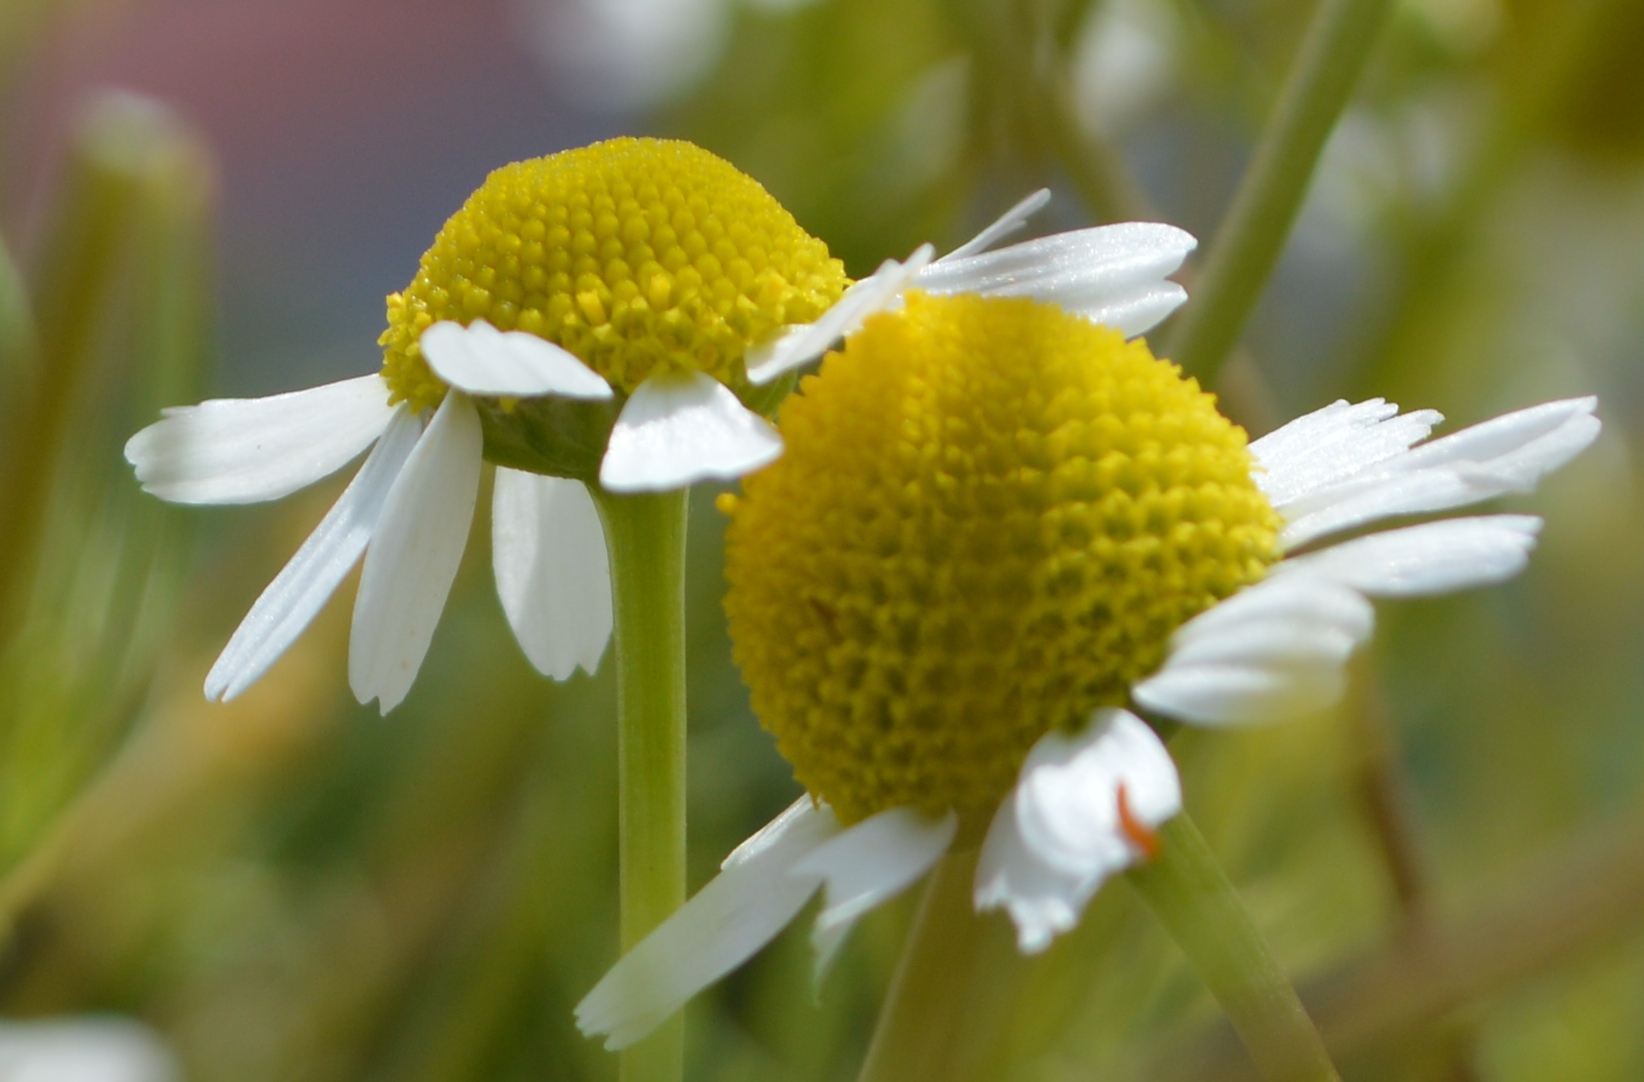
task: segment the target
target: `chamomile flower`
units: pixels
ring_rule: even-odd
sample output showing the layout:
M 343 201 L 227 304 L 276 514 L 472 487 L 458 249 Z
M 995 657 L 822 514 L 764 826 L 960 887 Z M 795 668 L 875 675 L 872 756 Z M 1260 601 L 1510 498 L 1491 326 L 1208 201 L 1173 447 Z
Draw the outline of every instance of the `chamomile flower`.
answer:
M 977 909 L 1006 909 L 1025 953 L 1041 950 L 1074 923 L 1103 880 L 1155 852 L 1157 827 L 1181 810 L 1179 777 L 1162 742 L 1132 707 L 1203 726 L 1282 720 L 1326 708 L 1342 693 L 1344 662 L 1373 628 L 1371 597 L 1431 595 L 1501 581 L 1523 568 L 1541 523 L 1523 514 L 1457 518 L 1384 530 L 1326 546 L 1326 539 L 1401 516 L 1433 513 L 1529 488 L 1597 436 L 1593 399 L 1547 403 L 1423 444 L 1439 415 L 1373 402 L 1328 405 L 1251 444 L 1194 381 L 1119 332 L 1031 300 L 908 295 L 905 310 L 872 318 L 781 409 L 784 459 L 745 480 L 742 498 L 727 498 L 727 608 L 736 655 L 757 712 L 808 793 L 726 859 L 721 874 L 617 964 L 577 1008 L 580 1027 L 619 1048 L 639 1038 L 774 936 L 820 890 L 826 894 L 813 937 L 823 965 L 857 917 L 922 877 L 951 846 L 981 846 L 973 893 Z
M 908 282 L 936 291 L 1021 292 L 1067 302 L 1103 320 L 1151 324 L 1181 301 L 1179 286 L 1164 281 L 1194 243 L 1172 227 L 1137 224 L 1076 232 L 983 254 L 1047 198 L 1033 196 L 965 247 L 932 264 L 928 247 L 850 287 L 840 264 L 752 179 L 691 143 L 619 139 L 498 169 L 442 228 L 408 288 L 388 298 L 381 373 L 267 398 L 213 401 L 173 410 L 130 440 L 125 451 L 147 491 L 180 503 L 231 504 L 276 499 L 317 481 L 372 448 L 351 486 L 247 614 L 205 680 L 209 699 L 230 699 L 254 683 L 306 627 L 357 562 L 364 557 L 350 643 L 350 686 L 358 699 L 390 710 L 406 696 L 424 657 L 465 546 L 484 459 L 498 465 L 493 506 L 494 568 L 504 610 L 531 663 L 556 680 L 598 665 L 613 626 L 607 557 L 589 484 L 617 493 L 667 490 L 709 478 L 733 478 L 773 461 L 783 448 L 776 430 L 749 404 L 768 409 L 785 390 L 777 378 L 816 357 L 870 312 L 893 306 Z

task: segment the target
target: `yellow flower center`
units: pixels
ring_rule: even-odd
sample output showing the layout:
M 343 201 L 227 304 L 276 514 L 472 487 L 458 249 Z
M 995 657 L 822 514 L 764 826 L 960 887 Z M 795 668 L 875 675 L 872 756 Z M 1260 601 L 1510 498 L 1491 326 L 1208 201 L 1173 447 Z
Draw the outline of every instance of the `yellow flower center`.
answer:
M 1187 619 L 1259 578 L 1277 557 L 1278 516 L 1253 483 L 1245 433 L 1216 412 L 1214 398 L 1138 342 L 1036 301 L 914 295 L 902 313 L 876 316 L 781 408 L 786 454 L 720 505 L 733 516 L 727 537 L 728 611 L 735 652 L 758 714 L 803 784 L 850 822 L 898 805 L 979 817 L 998 806 L 1032 744 L 1053 727 L 1079 725 L 1098 706 L 1125 702 L 1130 684 L 1158 667 L 1171 633 Z
M 388 328 L 380 338 L 392 401 L 410 401 L 417 409 L 436 405 L 447 388 L 426 366 L 418 345 L 421 332 L 438 320 L 486 320 L 500 329 L 528 331 L 568 349 L 626 394 L 658 370 L 696 370 L 729 383 L 738 376 L 745 348 L 783 325 L 812 321 L 838 299 L 847 283 L 841 264 L 754 180 L 692 143 L 664 140 L 623 138 L 498 168 L 441 229 L 410 287 L 387 298 Z

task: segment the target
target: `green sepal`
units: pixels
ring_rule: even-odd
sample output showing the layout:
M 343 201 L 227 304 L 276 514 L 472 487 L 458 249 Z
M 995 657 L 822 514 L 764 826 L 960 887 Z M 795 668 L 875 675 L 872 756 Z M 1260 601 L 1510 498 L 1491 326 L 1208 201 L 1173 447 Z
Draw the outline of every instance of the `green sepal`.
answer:
M 506 407 L 500 399 L 476 398 L 484 439 L 484 457 L 496 465 L 544 475 L 568 478 L 596 484 L 610 434 L 624 400 L 589 401 L 553 396 L 510 401 Z

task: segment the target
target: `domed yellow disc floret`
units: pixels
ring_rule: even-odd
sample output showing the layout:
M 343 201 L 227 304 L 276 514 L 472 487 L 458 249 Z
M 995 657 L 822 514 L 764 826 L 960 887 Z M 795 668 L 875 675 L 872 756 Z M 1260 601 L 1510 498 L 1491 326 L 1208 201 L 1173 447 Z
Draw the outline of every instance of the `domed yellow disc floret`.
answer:
M 1130 684 L 1158 667 L 1171 633 L 1187 619 L 1260 577 L 1277 555 L 1278 517 L 1253 483 L 1245 434 L 1215 411 L 1213 398 L 1142 344 L 1036 301 L 911 295 L 903 313 L 876 316 L 781 408 L 785 457 L 745 481 L 745 496 L 721 502 L 733 516 L 727 539 L 730 634 L 757 713 L 804 785 L 850 822 L 896 805 L 988 815 L 1009 789 L 1032 743 L 1053 727 L 1078 725 L 1099 705 L 1123 703 Z
M 420 409 L 438 403 L 446 389 L 427 367 L 417 345 L 422 332 L 435 322 L 487 320 L 499 329 L 528 331 L 567 348 L 625 393 L 658 370 L 697 370 L 725 381 L 735 374 L 747 346 L 786 324 L 812 321 L 838 299 L 847 283 L 842 265 L 755 181 L 709 152 L 682 141 L 623 138 L 499 168 L 441 229 L 409 288 L 387 298 L 388 328 L 379 340 L 385 354 L 383 373 L 395 401 L 407 400 Z

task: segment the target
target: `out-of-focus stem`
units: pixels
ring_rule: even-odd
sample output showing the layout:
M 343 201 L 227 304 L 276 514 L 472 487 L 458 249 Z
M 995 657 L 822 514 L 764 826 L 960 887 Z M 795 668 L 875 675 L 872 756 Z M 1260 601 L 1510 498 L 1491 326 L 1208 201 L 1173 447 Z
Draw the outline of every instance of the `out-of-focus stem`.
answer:
M 963 1082 L 981 1077 L 1000 1025 L 1022 980 L 1026 965 L 1003 922 L 976 914 L 973 898 L 977 850 L 951 851 L 932 872 L 864 1063 L 859 1082 Z
M 685 901 L 685 721 L 684 563 L 686 536 L 687 490 L 637 495 L 614 494 L 592 487 L 607 536 L 613 587 L 618 696 L 620 939 L 624 952 L 633 947 Z M 682 1076 L 683 1018 L 677 1015 L 645 1040 L 621 1052 L 620 1075 L 623 1082 L 676 1082 Z
M 1196 826 L 1184 812 L 1159 829 L 1160 849 L 1157 858 L 1129 872 L 1129 879 L 1156 914 L 1221 1005 L 1265 1082 L 1341 1082 L 1323 1042 L 1297 995 Z
M 1321 0 L 1269 123 L 1210 250 L 1209 259 L 1192 303 L 1184 310 L 1168 351 L 1187 373 L 1211 384 L 1237 341 L 1277 261 L 1302 204 L 1321 153 L 1360 76 L 1394 4 L 1392 0 Z

